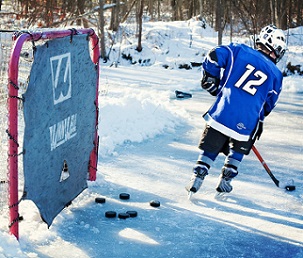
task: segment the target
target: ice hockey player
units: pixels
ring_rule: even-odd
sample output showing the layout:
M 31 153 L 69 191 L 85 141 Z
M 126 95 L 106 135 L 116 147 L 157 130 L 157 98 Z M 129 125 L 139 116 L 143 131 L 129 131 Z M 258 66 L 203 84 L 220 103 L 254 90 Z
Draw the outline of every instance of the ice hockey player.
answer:
M 231 181 L 238 175 L 238 169 L 244 155 L 248 155 L 256 139 L 259 139 L 263 130 L 263 122 L 265 117 L 268 116 L 275 106 L 282 88 L 282 74 L 276 65 L 282 58 L 286 50 L 286 44 L 284 32 L 273 25 L 268 25 L 262 29 L 256 40 L 256 50 L 244 44 L 232 44 L 218 46 L 209 52 L 202 64 L 202 73 L 201 86 L 211 94 L 216 97 L 214 103 L 204 115 L 206 125 L 199 144 L 200 153 L 197 161 L 193 169 L 193 174 L 189 184 L 186 188 L 190 194 L 195 193 L 199 190 L 206 175 L 208 175 L 210 168 L 220 152 L 223 152 L 226 156 L 220 177 L 216 189 L 220 193 L 228 193 L 232 191 Z

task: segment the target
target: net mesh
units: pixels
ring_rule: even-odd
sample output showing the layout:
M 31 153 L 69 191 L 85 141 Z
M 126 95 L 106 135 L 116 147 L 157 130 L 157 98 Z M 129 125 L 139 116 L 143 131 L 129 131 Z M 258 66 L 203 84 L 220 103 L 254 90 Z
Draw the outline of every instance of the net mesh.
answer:
M 7 228 L 8 222 L 8 214 L 9 210 L 8 201 L 9 184 L 8 169 L 8 136 L 7 132 L 8 126 L 8 109 L 7 105 L 8 101 L 8 71 L 11 53 L 13 48 L 14 40 L 13 42 L 14 31 L 0 31 L 0 144 L 0 198 L 0 228 Z M 33 61 L 32 48 L 32 42 L 26 42 L 23 46 L 19 59 L 18 78 L 18 84 L 19 90 L 18 89 L 19 98 L 26 91 L 31 65 Z M 23 112 L 18 112 L 18 138 L 19 150 L 22 151 L 23 147 L 23 137 L 24 127 Z M 19 182 L 18 187 L 19 193 L 22 193 L 24 180 L 22 166 L 19 166 L 18 175 L 18 180 Z M 19 164 L 22 164 L 22 160 L 23 156 L 19 154 L 18 159 Z M 19 101 L 19 110 L 22 110 L 22 101 Z
M 13 42 L 12 41 L 12 32 L 0 32 L 0 183 L 0 211 L 2 215 L 8 207 L 8 180 L 7 161 L 8 143 L 6 131 L 8 123 L 7 118 L 8 114 L 7 107 L 7 93 L 8 71 L 8 65 L 11 51 Z

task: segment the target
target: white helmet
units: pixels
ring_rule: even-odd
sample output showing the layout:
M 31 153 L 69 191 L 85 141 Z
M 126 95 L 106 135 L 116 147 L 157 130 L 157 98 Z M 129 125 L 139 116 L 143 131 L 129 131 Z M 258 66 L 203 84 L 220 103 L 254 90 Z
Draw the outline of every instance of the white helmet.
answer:
M 280 29 L 273 25 L 268 25 L 261 30 L 260 34 L 256 40 L 256 44 L 261 44 L 265 46 L 268 50 L 275 53 L 276 57 L 276 58 L 275 62 L 278 63 L 284 55 L 287 47 L 286 44 L 285 36 L 284 32 Z

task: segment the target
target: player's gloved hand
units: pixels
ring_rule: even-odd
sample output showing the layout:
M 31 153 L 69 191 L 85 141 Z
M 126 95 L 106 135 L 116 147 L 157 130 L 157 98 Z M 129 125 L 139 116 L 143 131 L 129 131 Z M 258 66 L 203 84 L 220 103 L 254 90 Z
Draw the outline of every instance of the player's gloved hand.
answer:
M 214 77 L 210 74 L 204 70 L 203 72 L 203 76 L 201 80 L 201 87 L 209 92 L 211 95 L 216 96 L 218 92 L 218 89 L 220 81 L 218 78 Z
M 269 115 L 270 113 L 270 111 L 268 111 L 264 110 L 264 115 L 265 117 Z
M 258 141 L 259 140 L 263 131 L 263 121 L 259 121 L 255 135 L 255 137 Z

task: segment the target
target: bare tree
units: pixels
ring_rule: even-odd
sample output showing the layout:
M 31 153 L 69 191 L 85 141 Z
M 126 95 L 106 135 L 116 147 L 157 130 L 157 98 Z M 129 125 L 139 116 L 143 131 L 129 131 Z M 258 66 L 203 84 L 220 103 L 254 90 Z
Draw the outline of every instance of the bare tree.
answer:
M 218 45 L 220 45 L 222 44 L 223 30 L 223 17 L 224 11 L 223 13 L 224 8 L 225 0 L 215 0 L 217 1 L 216 16 L 216 29 L 218 32 Z
M 276 24 L 276 16 L 277 18 L 276 9 L 276 1 L 274 0 L 270 0 L 270 4 L 271 16 L 271 22 L 272 24 Z
M 137 22 L 138 20 L 138 44 L 136 50 L 139 52 L 141 52 L 143 48 L 142 45 L 142 32 L 143 14 L 144 4 L 144 0 L 140 0 L 139 3 L 139 8 Z
M 106 50 L 105 43 L 104 26 L 105 28 L 104 13 L 103 9 L 104 5 L 104 0 L 99 0 L 99 33 L 101 53 L 100 54 L 104 61 L 107 61 Z
M 278 27 L 285 30 L 288 26 L 287 25 L 287 2 L 291 2 L 290 1 L 284 0 L 276 0 L 276 5 L 275 5 L 277 10 L 276 11 L 276 23 Z
M 77 20 L 77 25 L 81 26 L 83 24 L 84 27 L 87 28 L 89 27 L 88 24 L 87 20 L 83 17 L 82 16 L 85 12 L 85 2 L 87 1 L 83 0 L 77 0 L 77 9 L 78 15 L 82 18 L 78 19 Z
M 123 17 L 121 21 L 122 23 L 125 22 L 125 21 L 132 10 L 134 6 L 137 1 L 138 0 L 134 0 L 130 3 L 132 4 L 129 4 L 127 8 L 125 8 L 125 12 Z
M 114 31 L 118 31 L 119 26 L 120 22 L 120 0 L 113 0 L 114 5 L 115 4 L 114 8 L 112 8 L 111 16 L 111 20 L 110 24 L 109 29 Z
M 178 20 L 182 20 L 182 0 L 171 0 L 171 6 L 173 14 L 173 20 L 177 21 Z
M 148 0 L 148 10 L 150 17 L 153 22 L 154 19 L 154 1 L 152 0 Z
M 157 6 L 158 20 L 160 20 L 161 14 L 161 7 L 160 9 L 161 5 L 161 0 L 158 0 L 157 2 Z

